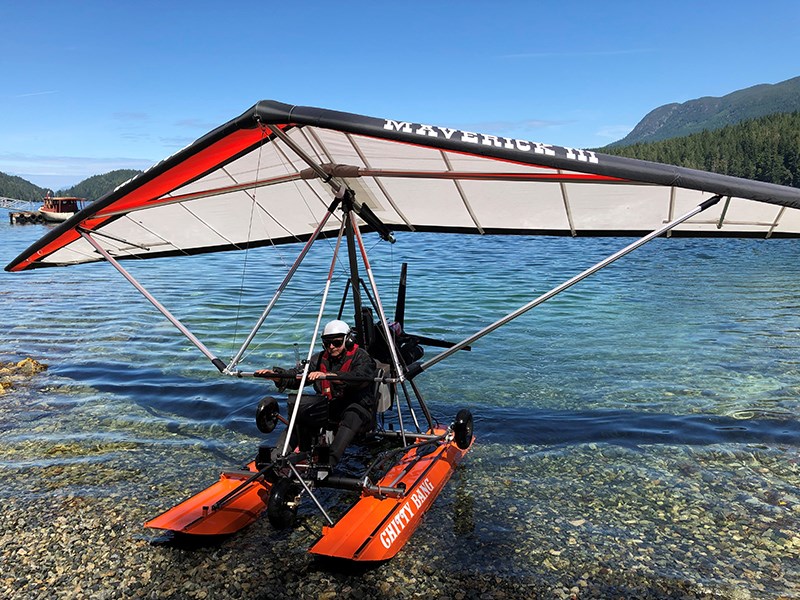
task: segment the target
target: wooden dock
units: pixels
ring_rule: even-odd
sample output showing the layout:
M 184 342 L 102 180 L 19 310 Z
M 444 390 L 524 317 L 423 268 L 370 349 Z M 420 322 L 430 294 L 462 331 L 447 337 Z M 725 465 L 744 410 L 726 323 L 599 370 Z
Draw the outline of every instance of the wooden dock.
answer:
M 10 224 L 22 224 L 41 223 L 45 221 L 38 210 L 33 210 L 33 203 L 28 201 L 19 200 L 14 198 L 0 197 L 0 208 L 9 209 L 9 220 Z M 29 208 L 27 210 L 17 210 L 17 209 Z
M 38 211 L 9 211 L 9 220 L 10 224 L 26 224 L 43 223 L 44 219 Z

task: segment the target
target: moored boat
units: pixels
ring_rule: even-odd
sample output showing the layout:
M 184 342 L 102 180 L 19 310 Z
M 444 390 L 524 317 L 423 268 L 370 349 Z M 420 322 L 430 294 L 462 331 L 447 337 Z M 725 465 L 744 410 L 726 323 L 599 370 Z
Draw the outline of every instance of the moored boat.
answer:
M 57 222 L 65 221 L 71 217 L 83 207 L 84 198 L 74 197 L 53 197 L 48 193 L 43 200 L 42 206 L 38 209 L 39 213 L 46 221 Z

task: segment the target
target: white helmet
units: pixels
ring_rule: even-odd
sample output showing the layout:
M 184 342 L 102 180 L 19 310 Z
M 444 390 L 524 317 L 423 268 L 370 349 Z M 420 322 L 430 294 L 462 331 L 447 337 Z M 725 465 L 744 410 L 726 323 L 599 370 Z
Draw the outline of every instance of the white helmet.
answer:
M 323 338 L 328 336 L 347 335 L 350 333 L 350 328 L 347 323 L 341 320 L 332 320 L 325 325 L 322 335 Z

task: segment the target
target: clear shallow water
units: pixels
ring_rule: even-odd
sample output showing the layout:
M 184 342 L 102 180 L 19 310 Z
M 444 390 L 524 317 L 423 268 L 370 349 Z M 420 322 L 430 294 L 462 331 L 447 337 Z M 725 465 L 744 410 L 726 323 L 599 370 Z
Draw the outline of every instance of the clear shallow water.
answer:
M 472 352 L 463 352 L 434 367 L 420 379 L 435 407 L 470 406 L 488 424 L 492 441 L 527 441 L 510 432 L 543 419 L 580 420 L 587 442 L 610 416 L 637 429 L 660 431 L 660 416 L 665 424 L 696 423 L 695 415 L 714 415 L 720 424 L 742 416 L 758 418 L 796 414 L 800 397 L 800 268 L 797 242 L 784 240 L 658 240 L 479 341 Z M 0 354 L 10 357 L 35 356 L 50 364 L 50 374 L 204 422 L 237 421 L 236 413 L 264 391 L 263 384 L 226 380 L 107 264 L 2 275 L 1 295 L 6 323 L 0 343 Z M 407 330 L 458 341 L 627 244 L 624 239 L 490 238 L 418 235 L 402 235 L 394 247 L 382 243 L 373 248 L 373 270 L 380 276 L 387 312 L 392 314 L 399 263 L 410 262 Z M 231 254 L 125 264 L 133 273 L 211 349 L 225 360 L 231 358 L 297 250 L 286 248 L 250 252 L 246 258 L 247 284 L 242 284 L 244 257 Z M 294 343 L 303 357 L 324 281 L 318 280 L 329 259 L 329 245 L 325 242 L 287 293 L 265 329 L 241 365 L 244 370 L 294 362 Z M 0 250 L 5 263 L 44 232 L 44 226 L 3 227 Z M 726 431 L 711 427 L 704 438 L 692 433 L 694 444 L 725 440 Z M 328 317 L 337 309 L 344 279 L 341 275 L 329 301 Z M 760 422 L 754 429 L 767 435 L 769 423 Z M 516 409 L 512 428 L 504 411 Z M 598 411 L 598 428 L 593 427 L 592 411 Z M 677 431 L 673 442 L 685 442 Z
M 650 575 L 739 587 L 755 592 L 793 594 L 800 545 L 797 490 L 800 318 L 800 242 L 785 240 L 659 240 L 655 241 L 478 342 L 474 348 L 435 366 L 418 379 L 435 413 L 445 422 L 466 405 L 476 416 L 477 444 L 466 466 L 433 510 L 432 522 L 451 519 L 462 563 L 477 569 L 538 577 L 551 570 L 570 570 L 600 551 L 606 562 L 623 569 L 645 564 Z M 253 451 L 258 435 L 251 416 L 256 402 L 267 390 L 262 383 L 223 377 L 107 264 L 0 275 L 3 326 L 0 335 L 0 361 L 31 356 L 50 366 L 36 381 L 37 390 L 5 399 L 0 416 L 0 470 L 27 478 L 13 493 L 24 493 L 32 475 L 47 480 L 47 468 L 72 469 L 55 488 L 107 494 L 110 483 L 99 483 L 96 474 L 122 457 L 159 451 L 160 470 L 133 476 L 159 487 L 144 507 L 156 511 L 213 478 L 219 463 L 237 463 Z M 406 329 L 458 341 L 624 246 L 630 240 L 402 235 L 394 247 L 370 240 L 372 264 L 391 314 L 400 263 L 410 262 Z M 152 292 L 223 360 L 231 357 L 298 250 L 287 247 L 231 254 L 125 264 Z M 269 320 L 270 324 L 241 365 L 243 369 L 294 363 L 294 348 L 311 332 L 331 248 L 323 241 Z M 0 219 L 0 261 L 4 265 L 46 231 L 44 226 L 9 226 Z M 408 551 L 409 559 L 424 561 L 441 553 L 441 539 L 419 530 L 419 549 Z M 780 567 L 781 574 L 764 590 L 742 570 L 753 563 Z M 328 315 L 337 309 L 344 278 L 339 276 Z M 195 470 L 175 473 L 189 460 Z M 695 554 L 685 539 L 700 540 Z M 584 558 L 575 548 L 594 548 Z

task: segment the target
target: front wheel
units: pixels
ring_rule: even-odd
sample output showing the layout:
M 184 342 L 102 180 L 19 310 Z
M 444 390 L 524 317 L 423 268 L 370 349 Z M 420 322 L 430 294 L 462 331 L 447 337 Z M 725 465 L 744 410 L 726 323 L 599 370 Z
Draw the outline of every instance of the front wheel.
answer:
M 271 433 L 275 428 L 279 419 L 279 407 L 278 400 L 268 396 L 261 399 L 258 405 L 256 413 L 256 423 L 259 430 L 264 433 Z
M 473 417 L 471 413 L 468 409 L 461 409 L 457 414 L 453 425 L 454 437 L 457 446 L 461 449 L 465 449 L 469 447 L 472 441 L 473 433 Z
M 300 486 L 294 481 L 288 478 L 282 478 L 275 483 L 272 487 L 267 506 L 267 513 L 270 523 L 277 529 L 285 529 L 293 526 L 296 518 L 297 508 L 299 502 Z

